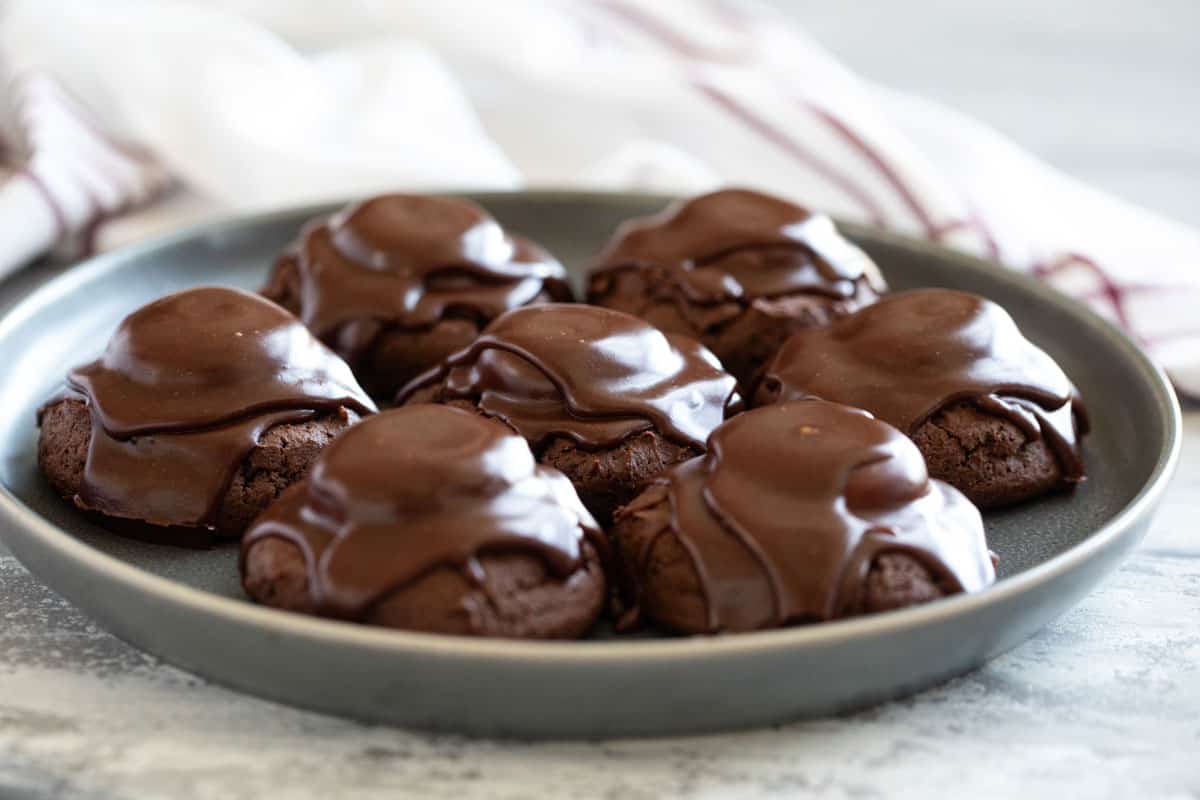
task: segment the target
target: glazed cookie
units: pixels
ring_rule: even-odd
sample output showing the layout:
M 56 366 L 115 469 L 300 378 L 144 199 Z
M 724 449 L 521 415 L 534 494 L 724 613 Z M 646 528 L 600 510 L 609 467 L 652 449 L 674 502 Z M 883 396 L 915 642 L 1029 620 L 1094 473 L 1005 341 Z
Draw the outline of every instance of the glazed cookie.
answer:
M 825 328 L 799 331 L 787 341 L 767 369 L 755 400 L 758 406 L 789 399 L 814 397 L 863 408 L 909 434 L 926 458 L 931 474 L 956 486 L 981 507 L 995 507 L 1022 501 L 1058 488 L 1070 487 L 1084 479 L 1080 439 L 1088 427 L 1083 406 L 1070 380 L 1047 354 L 1023 337 L 1008 313 L 995 303 L 974 295 L 943 288 L 898 293 Z
M 616 311 L 586 305 L 548 304 L 510 311 L 493 322 L 472 346 L 406 386 L 397 397 L 397 403 L 430 402 L 453 404 L 503 421 L 527 439 L 541 462 L 561 470 L 572 481 L 585 505 L 605 526 L 615 508 L 633 498 L 659 471 L 703 452 L 707 434 L 740 406 L 735 380 L 721 369 L 713 355 L 691 338 L 665 335 L 641 320 Z
M 375 409 L 344 362 L 313 338 L 291 313 L 253 294 L 226 288 L 199 288 L 168 296 L 138 310 L 123 320 L 100 359 L 69 372 L 66 392 L 40 409 L 39 465 L 50 483 L 63 497 L 115 525 L 118 520 L 145 525 L 143 533 L 162 542 L 195 544 L 211 535 L 237 537 L 253 517 L 305 472 L 317 454 L 338 433 Z
M 528 638 L 576 638 L 588 630 L 602 611 L 607 589 L 596 547 L 603 547 L 602 534 L 563 475 L 536 463 L 525 441 L 499 423 L 462 410 L 432 405 L 420 405 L 380 413 L 345 433 L 320 455 L 308 479 L 294 486 L 254 522 L 244 538 L 241 562 L 244 588 L 253 599 L 277 608 L 395 628 L 450 634 Z
M 886 288 L 878 271 L 867 255 L 840 235 L 830 219 L 773 196 L 747 190 L 727 189 L 677 203 L 657 215 L 625 222 L 589 267 L 587 302 L 635 314 L 664 331 L 690 334 L 707 346 L 746 389 L 752 388 L 762 367 L 794 329 L 824 324 L 872 302 Z
M 328 218 L 311 222 L 277 263 L 261 293 L 298 315 L 314 334 L 346 359 L 370 395 L 389 400 L 404 383 L 472 342 L 481 328 L 505 310 L 537 302 L 572 300 L 562 265 L 543 249 L 527 239 L 507 233 L 487 212 L 469 200 L 448 197 L 388 194 L 354 204 Z
M 820 401 L 781 403 L 737 415 L 712 433 L 707 454 L 673 468 L 617 514 L 610 535 L 615 544 L 629 610 L 622 622 L 628 627 L 639 618 L 684 633 L 738 632 L 818 622 L 914 605 L 959 592 L 980 590 L 995 579 L 979 511 L 953 487 L 929 478 L 921 454 L 901 432 L 859 410 Z

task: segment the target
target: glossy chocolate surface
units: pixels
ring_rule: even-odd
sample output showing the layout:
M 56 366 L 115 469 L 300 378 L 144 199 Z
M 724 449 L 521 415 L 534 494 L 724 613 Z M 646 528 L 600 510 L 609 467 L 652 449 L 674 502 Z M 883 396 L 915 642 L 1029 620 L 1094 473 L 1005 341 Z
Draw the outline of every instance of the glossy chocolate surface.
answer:
M 306 480 L 292 487 L 254 523 L 243 540 L 243 554 L 257 542 L 274 536 L 295 544 L 305 556 L 309 575 L 308 587 L 316 613 L 344 619 L 361 620 L 375 603 L 441 566 L 454 569 L 477 584 L 484 570 L 478 559 L 482 553 L 525 552 L 542 557 L 550 574 L 564 579 L 582 566 L 582 541 L 600 533 L 565 477 L 556 470 L 537 465 L 527 443 L 499 423 L 459 409 L 424 404 L 383 412 L 346 431 L 323 452 Z
M 287 422 L 298 422 L 345 407 L 363 415 L 374 410 L 345 363 L 314 338 L 291 314 L 261 297 L 235 289 L 207 287 L 180 292 L 148 304 L 124 319 L 100 358 L 68 373 L 68 394 L 85 398 L 92 416 L 92 435 L 77 505 L 112 516 L 139 519 L 158 525 L 209 526 L 235 470 L 268 427 Z
M 308 224 L 289 253 L 283 256 L 263 294 L 276 298 L 283 290 L 276 282 L 284 279 L 290 267 L 299 273 L 299 316 L 308 328 L 352 363 L 367 350 L 381 331 L 392 327 L 407 330 L 427 330 L 443 319 L 461 317 L 483 324 L 504 312 L 542 298 L 571 300 L 562 265 L 541 247 L 522 237 L 508 234 L 482 207 L 467 199 L 421 195 L 387 194 L 354 204 L 326 219 Z
M 708 435 L 739 401 L 735 380 L 721 369 L 713 354 L 688 337 L 666 335 L 633 316 L 599 307 L 569 304 L 545 304 L 510 311 L 491 324 L 473 345 L 405 387 L 396 400 L 402 404 L 422 389 L 441 383 L 441 400 L 470 399 L 486 415 L 501 419 L 525 436 L 536 450 L 554 435 L 565 436 L 586 447 L 599 448 L 614 445 L 636 432 L 653 429 L 678 443 L 702 448 Z
M 1044 437 L 1058 457 L 1067 481 L 1078 481 L 1084 476 L 1078 437 L 1086 431 L 1086 418 L 1071 381 L 1053 359 L 1023 336 L 1007 312 L 998 305 L 977 295 L 945 289 L 927 289 L 898 293 L 823 328 L 802 329 L 791 336 L 767 368 L 756 399 L 760 404 L 782 400 L 815 397 L 866 409 L 879 418 L 911 434 L 932 415 L 954 403 L 967 400 L 982 411 L 1008 419 L 1033 439 Z
M 813 213 L 778 197 L 743 189 L 726 189 L 676 203 L 657 215 L 625 222 L 590 266 L 591 287 L 589 296 L 602 292 L 605 274 L 621 270 L 640 269 L 654 276 L 648 282 L 661 289 L 667 286 L 693 305 L 712 305 L 731 301 L 742 302 L 794 294 L 816 294 L 843 300 L 855 297 L 860 281 L 881 292 L 884 287 L 877 269 L 864 252 L 840 235 L 827 215 Z
M 923 564 L 947 592 L 980 590 L 995 579 L 978 510 L 954 488 L 927 476 L 924 460 L 911 441 L 894 428 L 857 409 L 819 401 L 786 402 L 740 414 L 717 429 L 710 438 L 708 454 L 674 468 L 617 516 L 649 515 L 659 527 L 646 541 L 633 574 L 642 575 L 659 536 L 673 535 L 689 555 L 705 600 L 706 632 L 738 631 L 833 619 L 861 613 L 867 573 L 875 557 L 885 553 L 905 553 Z

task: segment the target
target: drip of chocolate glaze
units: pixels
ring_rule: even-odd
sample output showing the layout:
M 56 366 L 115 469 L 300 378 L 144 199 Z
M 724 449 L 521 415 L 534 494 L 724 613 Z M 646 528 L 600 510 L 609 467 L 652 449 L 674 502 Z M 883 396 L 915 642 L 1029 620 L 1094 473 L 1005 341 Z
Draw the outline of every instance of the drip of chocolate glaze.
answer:
M 957 402 L 968 401 L 984 412 L 1009 420 L 1034 440 L 1043 436 L 1059 460 L 1066 482 L 1080 482 L 1084 472 L 1078 438 L 1087 431 L 1086 415 L 1073 385 L 1054 360 L 1023 336 L 1008 313 L 997 304 L 976 295 L 945 289 L 928 289 L 897 293 L 825 327 L 799 330 L 788 339 L 767 368 L 758 395 L 759 403 L 815 397 L 866 409 L 879 418 L 911 434 L 935 413 Z
M 152 433 L 129 439 L 113 438 L 94 420 L 82 483 L 75 501 L 80 508 L 114 517 L 141 519 L 156 525 L 189 527 L 210 525 L 214 522 L 219 504 L 239 466 L 267 429 L 279 424 L 301 422 L 314 416 L 314 411 L 298 409 L 289 411 L 260 413 L 249 418 L 194 432 L 180 431 L 161 434 Z
M 357 385 L 346 364 L 319 342 L 292 315 L 261 297 L 232 288 L 202 287 L 167 296 L 132 313 L 118 327 L 101 358 L 69 372 L 67 394 L 85 400 L 92 416 L 92 434 L 77 504 L 84 509 L 165 526 L 211 526 L 234 473 L 263 432 L 277 424 L 303 421 L 344 407 L 363 415 L 374 411 L 374 405 Z
M 867 573 L 876 557 L 885 553 L 906 553 L 924 565 L 947 592 L 978 591 L 995 578 L 978 510 L 952 486 L 928 478 L 923 459 L 911 441 L 890 426 L 857 409 L 817 400 L 779 404 L 737 415 L 710 436 L 708 454 L 674 468 L 621 514 L 655 514 L 662 527 L 645 543 L 638 572 L 642 573 L 659 537 L 673 534 L 690 556 L 705 599 L 708 632 L 747 630 L 832 619 L 862 613 Z
M 827 215 L 816 214 L 777 197 L 742 189 L 725 189 L 671 205 L 659 214 L 625 222 L 589 267 L 593 296 L 603 294 L 606 275 L 623 270 L 641 270 L 657 292 L 665 289 L 690 305 L 716 305 L 731 302 L 746 304 L 754 300 L 794 294 L 819 294 L 835 300 L 851 300 L 866 286 L 871 295 L 886 290 L 877 269 L 866 254 L 840 235 Z
M 353 363 L 370 348 L 376 337 L 386 329 L 427 330 L 445 317 L 464 316 L 484 324 L 509 309 L 531 303 L 543 296 L 558 300 L 571 300 L 563 266 L 539 246 L 524 238 L 508 234 L 490 215 L 472 201 L 449 197 L 391 194 L 371 198 L 307 226 L 290 252 L 284 255 L 263 293 L 276 298 L 283 290 L 274 283 L 284 278 L 288 264 L 298 272 L 300 287 L 300 317 L 308 328 Z
M 454 569 L 478 586 L 484 573 L 478 557 L 483 553 L 526 552 L 541 557 L 550 573 L 563 580 L 582 567 L 582 539 L 599 542 L 600 531 L 565 477 L 556 470 L 537 465 L 526 442 L 499 423 L 456 408 L 424 404 L 383 412 L 346 431 L 322 452 L 307 479 L 291 488 L 251 526 L 243 540 L 242 558 L 255 543 L 274 536 L 297 545 L 307 561 L 310 597 L 319 615 L 360 621 L 381 600 L 442 566 Z
M 469 399 L 485 414 L 501 419 L 523 435 L 537 451 L 554 435 L 567 436 L 583 447 L 594 449 L 615 445 L 636 432 L 653 429 L 680 444 L 703 448 L 707 436 L 739 401 L 735 378 L 725 373 L 709 351 L 689 337 L 666 335 L 636 317 L 608 309 L 576 304 L 544 304 L 509 311 L 486 328 L 475 343 L 404 387 L 396 399 L 401 405 L 422 388 L 442 384 L 438 400 Z

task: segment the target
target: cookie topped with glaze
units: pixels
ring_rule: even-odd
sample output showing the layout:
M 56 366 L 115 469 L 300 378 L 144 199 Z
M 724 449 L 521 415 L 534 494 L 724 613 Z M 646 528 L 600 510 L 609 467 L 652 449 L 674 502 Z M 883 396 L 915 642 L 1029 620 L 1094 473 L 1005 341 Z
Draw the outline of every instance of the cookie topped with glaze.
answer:
M 588 302 L 632 313 L 666 331 L 690 334 L 701 340 L 746 387 L 752 386 L 762 365 L 793 329 L 826 323 L 872 302 L 886 287 L 871 258 L 839 233 L 831 220 L 778 197 L 746 189 L 726 189 L 676 203 L 656 215 L 624 222 L 589 266 Z
M 330 216 L 310 222 L 278 261 L 262 293 L 292 311 L 319 337 L 349 362 L 362 383 L 376 397 L 387 399 L 405 382 L 469 343 L 487 323 L 507 310 L 536 302 L 571 300 L 563 266 L 543 248 L 526 238 L 508 232 L 478 204 L 464 198 L 427 195 L 385 194 L 355 203 Z
M 504 422 L 525 437 L 541 460 L 563 470 L 573 481 L 585 503 L 603 524 L 616 506 L 630 499 L 650 477 L 666 466 L 702 452 L 706 438 L 741 403 L 734 380 L 704 347 L 689 337 L 669 336 L 631 315 L 593 306 L 566 304 L 545 304 L 510 311 L 493 322 L 472 345 L 406 386 L 397 397 L 397 403 L 432 402 L 454 404 Z
M 616 515 L 613 534 L 632 614 L 680 632 L 705 633 L 754 630 L 829 620 L 910 605 L 954 593 L 980 590 L 995 579 L 978 510 L 955 488 L 929 477 L 922 458 L 910 440 L 891 426 L 860 410 L 820 401 L 794 401 L 736 415 L 712 433 L 707 454 L 672 468 Z
M 1024 337 L 1009 314 L 995 303 L 974 294 L 945 289 L 925 289 L 898 293 L 824 328 L 796 331 L 766 368 L 755 405 L 812 397 L 863 408 L 913 437 L 929 462 L 932 474 L 956 485 L 981 506 L 1003 505 L 1077 483 L 1084 478 L 1081 440 L 1088 426 L 1082 403 L 1068 376 L 1049 355 Z

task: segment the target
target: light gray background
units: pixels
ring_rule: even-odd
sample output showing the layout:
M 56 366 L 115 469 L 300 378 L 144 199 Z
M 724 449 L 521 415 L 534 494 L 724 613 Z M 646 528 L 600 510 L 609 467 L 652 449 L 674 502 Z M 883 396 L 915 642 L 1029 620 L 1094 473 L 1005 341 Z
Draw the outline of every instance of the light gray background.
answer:
M 860 74 L 875 81 L 929 96 L 985 121 L 1056 166 L 1080 178 L 1193 225 L 1200 225 L 1200 4 L 1194 0 L 1073 0 L 1050 2 L 1035 0 L 933 0 L 834 2 L 775 0 L 773 5 L 788 12 Z
M 909 795 L 982 798 L 1016 796 L 1200 798 L 1200 541 L 1194 513 L 1200 483 L 1200 412 L 1187 414 L 1183 464 L 1158 522 L 1142 549 L 1097 592 L 1031 642 L 974 674 L 915 698 L 845 718 L 725 736 L 588 745 L 481 742 L 368 727 L 272 705 L 210 686 L 141 655 L 99 631 L 0 551 L 0 797 L 228 798 L 445 797 L 449 798 L 814 796 L 840 798 Z M 1200 177 L 1200 4 L 1192 0 L 969 3 L 933 0 L 781 3 L 854 68 L 876 81 L 927 94 L 979 117 L 1076 176 L 1193 224 L 1200 224 L 1196 185 Z

